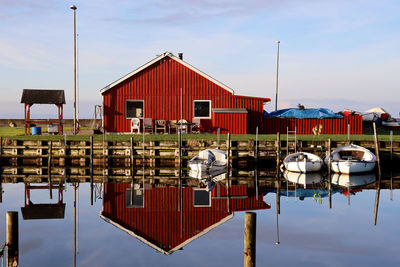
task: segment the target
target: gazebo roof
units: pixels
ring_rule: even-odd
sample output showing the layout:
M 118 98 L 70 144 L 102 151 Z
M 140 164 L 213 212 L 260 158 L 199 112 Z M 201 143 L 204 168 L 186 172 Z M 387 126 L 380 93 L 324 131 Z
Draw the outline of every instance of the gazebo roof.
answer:
M 64 90 L 53 90 L 31 89 L 23 89 L 23 91 L 21 99 L 21 103 L 30 104 L 54 104 L 58 105 L 66 103 L 65 98 Z

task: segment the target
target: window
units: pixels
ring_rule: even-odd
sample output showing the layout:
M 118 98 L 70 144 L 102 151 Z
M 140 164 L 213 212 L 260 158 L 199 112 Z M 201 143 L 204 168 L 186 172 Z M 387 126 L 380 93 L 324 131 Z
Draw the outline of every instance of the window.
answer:
M 211 101 L 209 100 L 195 100 L 193 101 L 194 111 L 194 117 L 197 118 L 211 118 Z
M 144 207 L 144 200 L 143 189 L 134 189 L 133 192 L 133 203 L 130 203 L 130 200 L 131 188 L 127 188 L 126 191 L 125 200 L 126 206 L 127 208 L 140 207 Z
M 199 189 L 201 190 L 194 190 L 193 193 L 193 206 L 196 207 L 210 207 L 211 205 L 211 201 L 210 196 L 211 196 L 209 192 L 203 189 Z
M 142 118 L 144 115 L 144 101 L 142 100 L 126 100 L 126 118 Z

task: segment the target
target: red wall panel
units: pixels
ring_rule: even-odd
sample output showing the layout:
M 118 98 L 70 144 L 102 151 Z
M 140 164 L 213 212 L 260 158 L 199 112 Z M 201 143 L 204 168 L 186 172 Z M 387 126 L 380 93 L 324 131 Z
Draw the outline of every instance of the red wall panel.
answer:
M 348 125 L 350 125 L 350 134 L 362 134 L 362 116 L 345 116 L 344 118 L 338 119 L 306 119 L 284 118 L 263 118 L 263 128 L 262 132 L 269 134 L 274 134 L 278 132 L 282 134 L 286 134 L 288 126 L 290 132 L 296 130 L 298 134 L 313 134 L 313 128 L 317 126 L 317 135 L 321 124 L 321 130 L 318 134 L 347 134 L 348 130 Z
M 218 132 L 218 128 L 220 128 L 220 133 L 223 134 L 231 133 L 232 134 L 247 134 L 247 113 L 214 113 L 212 118 L 213 132 L 214 133 L 216 134 Z

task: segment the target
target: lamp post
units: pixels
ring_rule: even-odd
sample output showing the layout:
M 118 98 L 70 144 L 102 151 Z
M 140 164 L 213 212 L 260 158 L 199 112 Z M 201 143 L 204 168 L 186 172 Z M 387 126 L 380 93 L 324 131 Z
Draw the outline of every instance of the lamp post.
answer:
M 278 85 L 279 69 L 279 49 L 280 41 L 278 40 L 276 41 L 277 45 L 277 62 L 276 79 L 276 90 L 275 107 L 275 111 L 277 110 L 278 96 Z
M 76 43 L 76 11 L 77 7 L 74 5 L 72 5 L 71 4 L 70 9 L 72 9 L 74 13 L 74 110 L 73 129 L 73 134 L 76 135 L 77 133 L 77 120 L 76 103 L 76 99 L 77 81 L 76 83 L 77 77 L 77 62 Z

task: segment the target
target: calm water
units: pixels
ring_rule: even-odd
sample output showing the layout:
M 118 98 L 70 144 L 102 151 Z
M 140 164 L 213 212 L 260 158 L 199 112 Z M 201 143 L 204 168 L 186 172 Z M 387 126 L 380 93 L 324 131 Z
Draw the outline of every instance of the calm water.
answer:
M 314 176 L 316 184 L 301 185 L 301 177 L 293 178 L 299 181 L 295 191 L 294 183 L 282 182 L 281 188 L 279 224 L 279 237 L 277 232 L 276 189 L 266 186 L 257 189 L 244 186 L 234 186 L 230 188 L 231 196 L 230 211 L 227 206 L 225 183 L 216 186 L 209 195 L 206 191 L 187 188 L 182 189 L 182 208 L 179 207 L 179 189 L 172 187 L 145 185 L 145 190 L 136 187 L 133 205 L 128 201 L 130 184 L 107 184 L 103 186 L 100 196 L 90 206 L 90 187 L 88 183 L 79 185 L 78 242 L 77 266 L 243 266 L 244 211 L 251 210 L 257 212 L 257 266 L 400 266 L 400 214 L 399 210 L 400 196 L 399 190 L 381 189 L 377 225 L 373 225 L 376 192 L 375 183 L 353 189 L 334 185 L 331 210 L 325 188 Z M 6 211 L 19 211 L 20 266 L 74 266 L 74 186 L 67 184 L 63 192 L 63 201 L 66 205 L 64 219 L 46 219 L 24 220 L 21 211 L 25 204 L 25 187 L 23 183 L 15 184 L 3 184 L 3 201 L 0 205 L 0 243 L 5 241 Z M 53 200 L 49 199 L 49 190 L 31 190 L 31 204 L 46 203 L 57 203 L 57 190 L 53 190 Z M 274 244 L 279 239 L 280 245 Z

